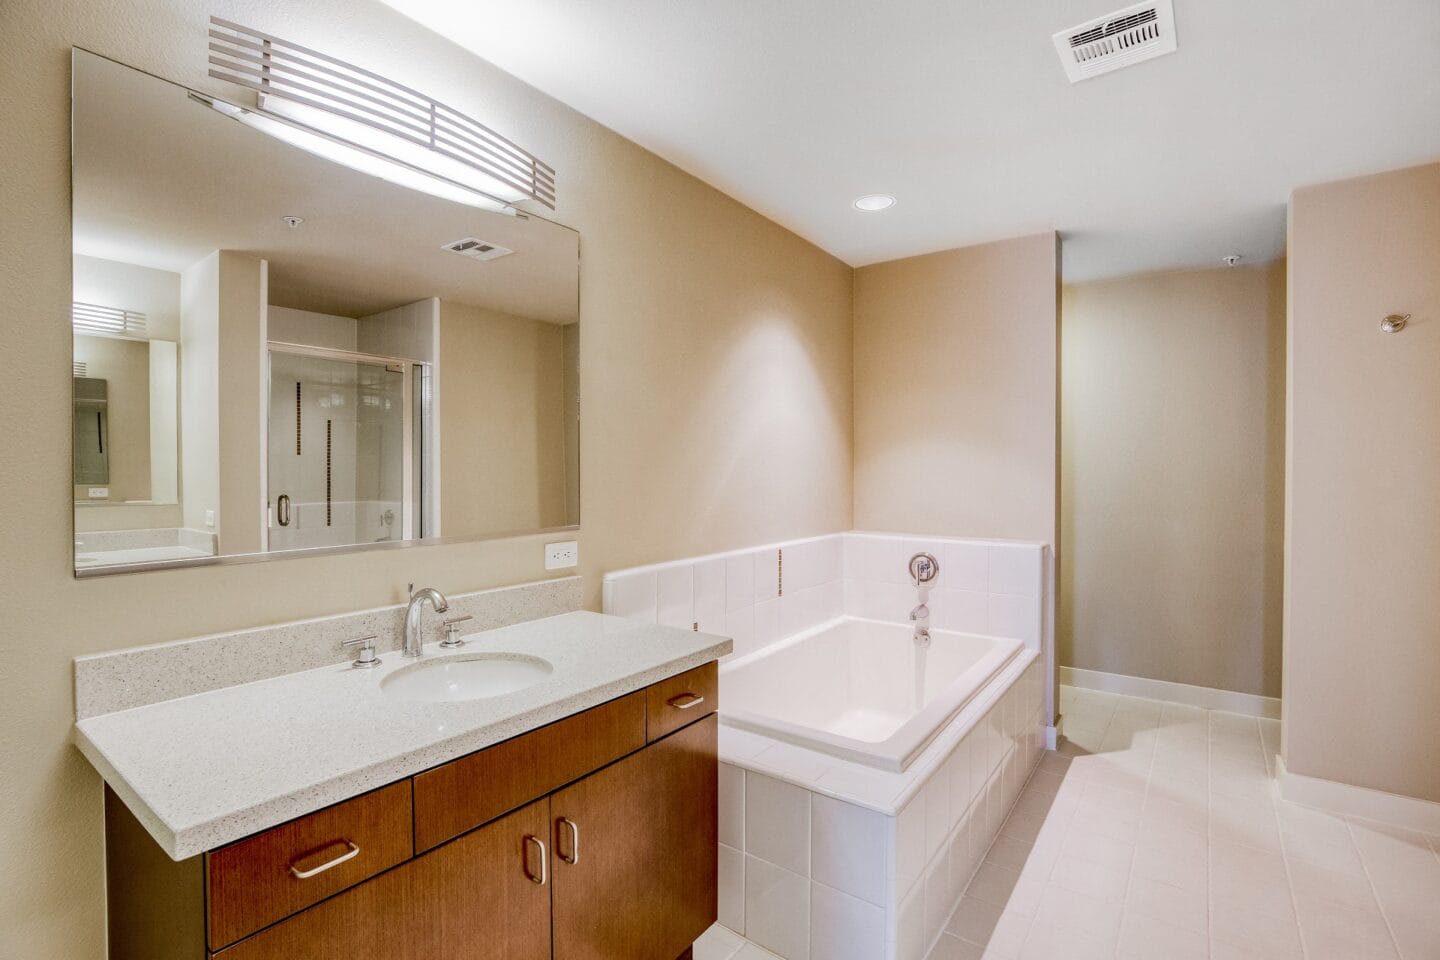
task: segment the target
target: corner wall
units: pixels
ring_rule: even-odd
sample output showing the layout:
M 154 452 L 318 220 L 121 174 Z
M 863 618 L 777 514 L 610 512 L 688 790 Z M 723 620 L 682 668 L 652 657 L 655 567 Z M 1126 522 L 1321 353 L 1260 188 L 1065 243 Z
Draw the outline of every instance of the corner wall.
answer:
M 1058 254 L 1056 234 L 1046 233 L 866 266 L 855 271 L 855 529 L 977 538 L 1022 539 L 1057 544 L 1057 418 Z
M 1058 630 L 1060 665 L 1272 697 L 1280 695 L 1284 488 L 1285 264 L 1281 261 L 1260 266 L 1149 274 L 1064 287 L 1062 312 L 1061 523 L 1066 555 L 1062 568 Z
M 1290 204 L 1289 413 L 1285 600 L 1283 754 L 1288 772 L 1440 802 L 1440 738 L 1435 737 L 1437 692 L 1440 688 L 1440 346 L 1440 163 L 1295 190 Z M 1379 332 L 1379 321 L 1390 313 L 1412 313 L 1410 325 L 1394 335 Z

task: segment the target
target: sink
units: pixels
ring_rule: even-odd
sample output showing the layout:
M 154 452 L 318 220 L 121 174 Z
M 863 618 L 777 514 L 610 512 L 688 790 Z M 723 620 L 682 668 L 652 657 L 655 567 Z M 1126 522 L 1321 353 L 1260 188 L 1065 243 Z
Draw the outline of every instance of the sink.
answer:
M 493 698 L 525 689 L 548 678 L 554 670 L 552 664 L 538 657 L 512 653 L 484 653 L 425 660 L 392 673 L 381 681 L 381 690 L 388 694 L 406 700 L 436 702 L 457 702 Z

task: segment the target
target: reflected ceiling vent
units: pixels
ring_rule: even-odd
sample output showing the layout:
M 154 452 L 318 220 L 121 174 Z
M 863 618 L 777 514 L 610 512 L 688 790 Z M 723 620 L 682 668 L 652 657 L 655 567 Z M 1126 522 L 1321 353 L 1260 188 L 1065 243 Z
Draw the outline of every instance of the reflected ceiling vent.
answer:
M 1177 51 L 1177 41 L 1171 0 L 1154 0 L 1132 6 L 1054 34 L 1053 41 L 1069 79 L 1073 83 Z
M 512 254 L 514 250 L 473 238 L 466 238 L 461 240 L 443 245 L 442 249 L 476 260 L 485 261 L 492 260 Z

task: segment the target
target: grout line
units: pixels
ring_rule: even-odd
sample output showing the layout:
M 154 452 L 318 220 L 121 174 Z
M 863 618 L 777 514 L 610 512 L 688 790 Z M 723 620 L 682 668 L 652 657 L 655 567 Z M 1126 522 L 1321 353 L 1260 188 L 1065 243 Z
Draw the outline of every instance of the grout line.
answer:
M 1300 944 L 1302 956 L 1309 958 L 1310 950 L 1306 943 L 1306 937 L 1303 926 L 1299 919 L 1298 900 L 1296 896 L 1289 855 L 1284 838 L 1284 828 L 1280 820 L 1278 797 L 1271 797 L 1272 818 L 1275 823 L 1282 861 L 1285 870 L 1287 889 L 1295 922 L 1295 927 Z M 1272 777 L 1269 786 L 1274 791 L 1274 782 Z
M 1395 931 L 1363 853 L 1355 838 L 1352 818 L 1346 816 L 1341 818 L 1346 827 L 1347 834 L 1359 860 L 1373 899 L 1382 919 L 1385 924 L 1397 957 L 1403 956 Z M 1432 846 L 1432 853 L 1436 852 Z

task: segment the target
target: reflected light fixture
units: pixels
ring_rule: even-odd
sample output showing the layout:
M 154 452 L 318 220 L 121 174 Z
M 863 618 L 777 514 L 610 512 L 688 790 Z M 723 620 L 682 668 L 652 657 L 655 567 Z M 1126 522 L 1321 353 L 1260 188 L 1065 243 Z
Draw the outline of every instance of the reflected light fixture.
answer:
M 379 75 L 337 59 L 213 16 L 209 28 L 209 76 L 255 91 L 256 105 L 248 108 L 191 92 L 192 99 L 276 138 L 353 169 L 416 190 L 472 206 L 515 214 L 514 204 L 531 200 L 555 208 L 555 170 L 527 151 L 464 114 Z
M 865 212 L 878 212 L 894 206 L 897 202 L 895 197 L 885 194 L 871 194 L 859 197 L 852 203 L 855 209 Z

